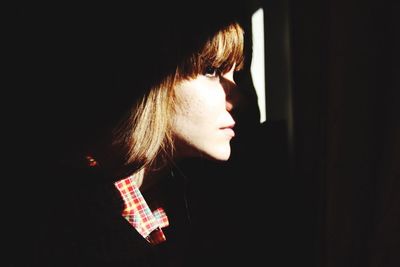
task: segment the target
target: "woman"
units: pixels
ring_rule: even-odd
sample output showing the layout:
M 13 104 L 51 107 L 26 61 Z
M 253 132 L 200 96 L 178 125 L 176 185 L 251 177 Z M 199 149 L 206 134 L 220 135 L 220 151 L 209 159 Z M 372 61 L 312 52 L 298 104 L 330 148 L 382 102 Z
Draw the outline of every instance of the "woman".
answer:
M 68 48 L 62 58 L 67 63 L 62 70 L 72 71 L 81 78 L 67 85 L 68 90 L 78 84 L 86 86 L 90 79 L 90 89 L 85 91 L 78 90 L 80 103 L 74 93 L 66 90 L 62 98 L 70 100 L 67 107 L 56 104 L 61 124 L 57 128 L 63 135 L 51 141 L 49 149 L 57 154 L 56 162 L 45 171 L 51 180 L 55 172 L 61 179 L 55 190 L 46 190 L 45 209 L 46 223 L 40 222 L 34 235 L 33 258 L 29 258 L 30 264 L 44 266 L 192 266 L 198 261 L 195 240 L 201 236 L 187 223 L 190 219 L 186 203 L 184 162 L 193 157 L 225 162 L 230 156 L 230 142 L 235 135 L 235 121 L 231 114 L 237 102 L 237 91 L 234 74 L 244 66 L 244 32 L 235 16 L 221 16 L 233 13 L 222 6 L 225 14 L 214 3 L 212 12 L 208 10 L 209 6 L 196 9 L 201 16 L 191 13 L 182 13 L 169 3 L 152 14 L 157 21 L 135 30 L 140 41 L 126 37 L 135 14 L 126 15 L 121 7 L 107 11 L 108 17 L 98 11 L 91 13 L 90 19 L 79 20 L 75 27 L 68 24 L 68 33 L 90 41 L 90 45 L 65 38 L 68 44 L 63 43 L 63 48 Z M 101 76 L 106 73 L 113 73 L 111 82 L 104 84 Z M 103 93 L 98 87 L 118 89 L 115 93 Z M 79 42 L 79 54 L 75 50 L 67 51 Z M 93 20 L 101 22 L 95 29 L 91 28 Z M 114 102 L 113 106 L 103 106 L 108 102 Z M 90 49 L 82 50 L 81 44 Z M 156 31 L 162 25 L 163 31 Z M 69 16 L 69 12 L 62 13 Z

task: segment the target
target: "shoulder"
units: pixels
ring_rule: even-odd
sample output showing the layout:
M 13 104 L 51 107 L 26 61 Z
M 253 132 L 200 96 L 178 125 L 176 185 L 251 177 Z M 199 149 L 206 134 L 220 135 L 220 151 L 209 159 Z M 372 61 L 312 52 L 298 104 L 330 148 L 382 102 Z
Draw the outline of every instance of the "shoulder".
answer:
M 121 215 L 122 207 L 122 201 L 112 182 L 104 182 L 104 174 L 92 169 L 85 169 L 62 165 L 49 167 L 45 175 L 41 177 L 46 186 L 35 187 L 35 208 L 34 217 L 25 230 L 26 234 L 23 241 L 28 244 L 25 258 L 20 260 L 29 262 L 31 266 L 125 266 L 142 266 L 142 263 L 153 257 L 154 251 L 140 235 L 127 222 Z

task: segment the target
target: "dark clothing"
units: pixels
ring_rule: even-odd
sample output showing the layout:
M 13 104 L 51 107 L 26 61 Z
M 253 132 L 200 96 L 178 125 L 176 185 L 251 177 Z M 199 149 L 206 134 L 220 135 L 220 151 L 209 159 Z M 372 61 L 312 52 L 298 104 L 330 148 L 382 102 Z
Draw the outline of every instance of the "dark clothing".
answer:
M 237 139 L 238 143 L 233 143 L 232 157 L 228 162 L 188 161 L 181 164 L 181 173 L 174 170 L 175 176 L 167 177 L 157 187 L 161 189 L 160 196 L 170 222 L 169 227 L 163 228 L 167 241 L 153 247 L 120 215 L 124 205 L 113 183 L 95 169 L 87 170 L 68 168 L 49 162 L 34 162 L 32 168 L 27 168 L 29 177 L 24 179 L 25 191 L 17 206 L 25 209 L 15 209 L 15 224 L 12 229 L 17 233 L 12 234 L 12 252 L 6 266 L 69 266 L 226 266 L 256 266 L 261 263 L 272 263 L 276 266 L 286 266 L 278 263 L 289 262 L 286 253 L 292 253 L 296 243 L 291 238 L 296 231 L 291 202 L 287 198 L 287 180 L 283 179 L 285 174 L 284 165 L 276 163 L 283 158 L 278 154 L 277 141 L 264 142 L 262 137 L 275 137 L 280 133 L 258 128 L 251 134 Z M 45 166 L 42 170 L 37 166 Z
M 155 246 L 150 245 L 121 215 L 123 204 L 121 197 L 112 182 L 106 181 L 100 172 L 93 170 L 74 169 L 68 168 L 55 169 L 50 167 L 46 172 L 42 173 L 40 187 L 37 182 L 29 194 L 29 209 L 25 215 L 28 220 L 21 226 L 11 262 L 16 266 L 175 266 L 216 266 L 229 262 L 232 256 L 228 254 L 228 238 L 232 233 L 228 224 L 218 214 L 218 204 L 212 206 L 211 198 L 203 202 L 198 200 L 191 203 L 188 195 L 193 188 L 186 184 L 182 177 L 175 173 L 174 177 L 166 177 L 158 187 L 162 189 L 160 196 L 170 222 L 169 226 L 163 229 L 168 241 Z M 206 180 L 218 179 L 217 177 L 202 177 Z M 192 198 L 196 195 L 191 191 Z M 207 192 L 202 193 L 207 197 Z
M 31 230 L 24 238 L 29 242 L 23 245 L 29 253 L 29 257 L 17 258 L 17 262 L 21 259 L 28 266 L 192 266 L 183 264 L 184 258 L 179 257 L 186 255 L 183 244 L 186 238 L 191 238 L 190 231 L 183 204 L 182 199 L 183 188 L 180 182 L 172 178 L 160 185 L 168 194 L 164 194 L 165 208 L 171 222 L 169 227 L 165 231 L 168 241 L 164 244 L 152 246 L 121 216 L 123 205 L 122 199 L 112 182 L 103 181 L 100 173 L 95 170 L 73 170 L 65 168 L 54 173 L 53 180 L 47 180 L 47 185 L 37 189 L 36 193 L 41 195 L 30 203 L 35 203 L 30 220 L 27 224 Z

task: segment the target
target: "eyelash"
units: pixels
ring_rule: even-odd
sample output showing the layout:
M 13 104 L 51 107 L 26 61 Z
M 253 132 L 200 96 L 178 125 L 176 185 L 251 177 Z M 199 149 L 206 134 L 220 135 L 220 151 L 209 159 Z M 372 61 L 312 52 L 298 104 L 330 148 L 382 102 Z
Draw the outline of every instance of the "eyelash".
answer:
M 204 70 L 204 75 L 208 77 L 212 78 L 216 77 L 220 75 L 220 70 L 218 68 L 210 66 L 207 66 Z

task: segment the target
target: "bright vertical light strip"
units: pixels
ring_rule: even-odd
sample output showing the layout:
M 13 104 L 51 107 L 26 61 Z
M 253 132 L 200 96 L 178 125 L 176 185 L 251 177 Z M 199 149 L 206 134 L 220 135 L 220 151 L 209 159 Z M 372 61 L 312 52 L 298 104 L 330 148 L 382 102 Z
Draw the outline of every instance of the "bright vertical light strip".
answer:
M 258 100 L 258 104 L 260 112 L 260 123 L 264 122 L 266 119 L 266 112 L 265 89 L 265 75 L 264 52 L 264 17 L 263 10 L 264 9 L 260 8 L 252 14 L 252 50 L 251 73 L 252 80 L 257 94 Z

